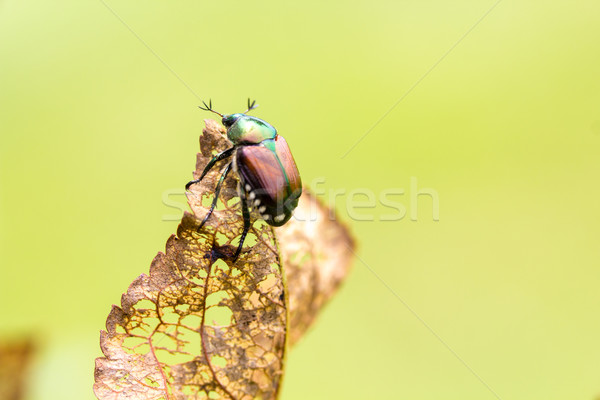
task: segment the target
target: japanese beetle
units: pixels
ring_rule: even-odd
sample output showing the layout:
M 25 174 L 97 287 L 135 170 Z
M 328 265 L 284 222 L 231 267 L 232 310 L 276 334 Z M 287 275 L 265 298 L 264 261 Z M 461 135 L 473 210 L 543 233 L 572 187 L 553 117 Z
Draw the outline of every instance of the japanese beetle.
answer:
M 262 219 L 272 226 L 281 226 L 291 218 L 293 210 L 297 207 L 302 191 L 301 179 L 293 157 L 285 139 L 279 135 L 274 127 L 262 119 L 246 115 L 251 110 L 257 108 L 256 102 L 248 100 L 248 109 L 243 113 L 224 115 L 212 109 L 212 101 L 198 108 L 217 114 L 222 118 L 222 123 L 227 130 L 227 137 L 232 143 L 232 147 L 214 156 L 208 163 L 199 178 L 186 183 L 186 191 L 192 185 L 201 181 L 218 161 L 233 158 L 224 169 L 215 189 L 215 196 L 208 212 L 198 228 L 199 231 L 214 211 L 223 182 L 232 168 L 239 176 L 238 193 L 240 197 L 244 224 L 243 230 L 238 247 L 234 256 L 234 261 L 239 256 L 246 236 L 251 225 L 250 216 L 250 208 L 257 210 Z

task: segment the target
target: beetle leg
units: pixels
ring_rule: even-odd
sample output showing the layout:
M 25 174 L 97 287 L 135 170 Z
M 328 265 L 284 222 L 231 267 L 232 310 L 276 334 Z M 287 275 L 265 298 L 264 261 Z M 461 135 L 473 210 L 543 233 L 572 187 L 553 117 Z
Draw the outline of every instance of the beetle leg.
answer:
M 250 228 L 250 216 L 249 207 L 247 203 L 246 198 L 244 193 L 240 193 L 241 202 L 242 210 L 244 225 L 243 230 L 238 247 L 234 256 L 233 260 L 236 261 L 242 249 L 244 241 L 248 232 Z
M 214 198 L 211 205 L 210 209 L 197 229 L 199 231 L 203 226 L 212 214 L 216 206 L 218 200 L 222 185 L 231 168 L 232 164 L 230 162 L 225 169 L 218 182 L 214 194 Z
M 188 190 L 191 185 L 198 183 L 202 180 L 209 171 L 215 164 L 217 162 L 226 158 L 230 157 L 236 147 L 231 148 L 226 150 L 214 156 L 208 163 L 204 169 L 199 179 L 193 180 L 186 184 L 185 189 Z

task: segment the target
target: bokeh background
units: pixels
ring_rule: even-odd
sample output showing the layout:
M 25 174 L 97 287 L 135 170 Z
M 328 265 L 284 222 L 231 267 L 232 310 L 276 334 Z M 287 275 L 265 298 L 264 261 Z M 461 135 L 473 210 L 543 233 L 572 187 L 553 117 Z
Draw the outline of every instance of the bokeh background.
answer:
M 148 271 L 150 261 L 176 227 L 184 184 L 190 179 L 204 118 L 210 116 L 196 108 L 200 99 L 212 98 L 215 108 L 225 113 L 242 111 L 249 95 L 262 105 L 254 114 L 273 123 L 289 142 L 306 184 L 319 180 L 325 201 L 333 191 L 343 192 L 334 204 L 359 241 L 359 256 L 345 285 L 324 311 L 317 324 L 289 355 L 282 399 L 593 399 L 600 395 L 600 23 L 600 3 L 592 0 L 472 1 L 229 1 L 1 0 L 0 5 L 0 335 L 2 340 L 33 334 L 40 347 L 31 371 L 28 399 L 92 399 L 94 358 L 100 356 L 99 335 L 111 306 L 137 275 Z M 380 192 L 404 190 L 404 194 L 389 197 L 406 208 L 406 217 L 393 221 L 381 220 L 396 212 L 378 201 L 374 208 L 350 208 L 367 198 L 350 194 L 354 190 Z M 418 196 L 417 220 L 411 220 L 411 177 L 439 195 L 439 221 L 433 221 L 431 196 Z M 394 104 L 398 104 L 344 157 L 347 152 Z

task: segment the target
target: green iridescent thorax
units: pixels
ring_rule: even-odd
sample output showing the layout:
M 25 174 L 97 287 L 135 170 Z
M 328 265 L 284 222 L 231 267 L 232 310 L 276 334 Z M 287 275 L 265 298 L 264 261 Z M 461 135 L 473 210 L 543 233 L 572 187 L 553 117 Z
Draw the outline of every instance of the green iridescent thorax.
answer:
M 267 139 L 274 139 L 277 135 L 276 129 L 268 123 L 258 118 L 249 116 L 244 114 L 239 113 L 237 114 L 225 115 L 223 118 L 223 123 L 227 129 L 227 135 L 229 140 L 235 144 L 240 144 L 244 143 L 249 144 L 257 144 Z

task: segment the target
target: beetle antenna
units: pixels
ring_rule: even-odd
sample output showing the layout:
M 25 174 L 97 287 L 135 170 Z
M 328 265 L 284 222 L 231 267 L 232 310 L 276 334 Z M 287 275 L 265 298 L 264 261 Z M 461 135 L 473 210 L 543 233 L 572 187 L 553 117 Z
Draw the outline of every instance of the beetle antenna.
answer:
M 212 101 L 210 98 L 208 106 L 205 101 L 202 101 L 204 107 L 200 106 L 198 106 L 200 109 L 214 113 L 222 117 L 224 115 L 212 109 Z
M 256 104 L 256 100 L 252 100 L 252 102 L 249 97 L 248 100 L 248 109 L 243 113 L 245 114 L 254 109 L 258 107 L 260 105 Z

